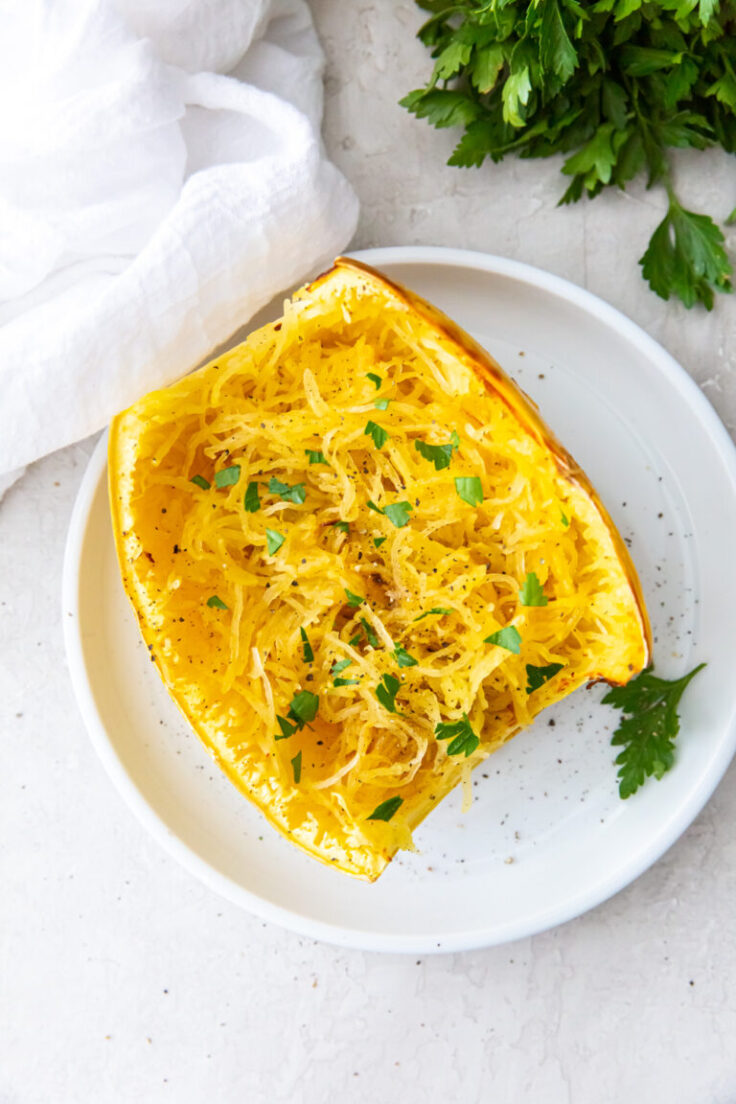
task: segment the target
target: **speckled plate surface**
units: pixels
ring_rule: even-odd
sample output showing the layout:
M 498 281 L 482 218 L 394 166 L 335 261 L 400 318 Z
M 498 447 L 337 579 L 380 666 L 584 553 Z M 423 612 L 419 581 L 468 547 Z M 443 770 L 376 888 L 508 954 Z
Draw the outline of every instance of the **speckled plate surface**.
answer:
M 76 694 L 94 744 L 120 792 L 151 833 L 198 878 L 253 913 L 316 938 L 368 949 L 415 952 L 460 950 L 516 939 L 570 919 L 601 902 L 633 880 L 667 849 L 703 807 L 732 758 L 736 741 L 733 662 L 736 603 L 732 561 L 736 540 L 736 452 L 716 414 L 686 372 L 639 328 L 603 302 L 559 278 L 505 259 L 453 250 L 411 247 L 367 251 L 356 255 L 436 303 L 479 340 L 538 403 L 544 418 L 587 471 L 632 550 L 652 617 L 657 670 L 675 676 L 703 659 L 709 664 L 684 697 L 676 767 L 659 783 L 652 781 L 626 803 L 618 799 L 610 738 L 618 714 L 599 704 L 603 689 L 582 690 L 546 713 L 475 772 L 473 809 L 461 815 L 459 793 L 451 794 L 415 833 L 416 853 L 401 853 L 375 886 L 363 884 L 315 862 L 284 841 L 221 775 L 166 693 L 147 656 L 119 580 L 106 497 L 106 440 L 101 441 L 82 484 L 70 528 L 64 582 L 66 646 Z M 281 313 L 276 303 L 255 318 L 250 329 Z

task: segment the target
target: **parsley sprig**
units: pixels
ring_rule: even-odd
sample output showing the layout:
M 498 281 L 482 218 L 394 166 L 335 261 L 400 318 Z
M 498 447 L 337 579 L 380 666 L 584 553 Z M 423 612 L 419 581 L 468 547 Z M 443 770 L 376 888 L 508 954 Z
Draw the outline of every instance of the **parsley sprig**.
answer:
M 661 298 L 678 297 L 688 308 L 699 302 L 711 310 L 715 291 L 730 291 L 732 270 L 721 230 L 709 216 L 685 209 L 673 189 L 671 149 L 720 146 L 728 153 L 736 153 L 736 11 L 732 0 L 605 0 L 583 5 L 574 0 L 532 0 L 525 4 L 511 4 L 503 0 L 416 0 L 430 15 L 418 35 L 437 61 L 425 87 L 411 91 L 401 102 L 408 110 L 439 128 L 459 126 L 465 130 L 448 163 L 467 168 L 515 154 L 525 159 L 567 155 L 561 170 L 571 181 L 559 203 L 574 203 L 584 195 L 594 199 L 607 186 L 622 189 L 643 172 L 649 186 L 664 186 L 668 208 L 640 261 L 645 279 Z
M 660 779 L 674 764 L 674 741 L 679 731 L 678 704 L 688 684 L 705 665 L 701 663 L 678 680 L 665 680 L 654 675 L 650 666 L 624 686 L 612 688 L 603 698 L 603 702 L 621 710 L 624 715 L 610 743 L 623 748 L 615 760 L 618 766 L 619 794 L 623 800 L 634 794 L 650 775 Z

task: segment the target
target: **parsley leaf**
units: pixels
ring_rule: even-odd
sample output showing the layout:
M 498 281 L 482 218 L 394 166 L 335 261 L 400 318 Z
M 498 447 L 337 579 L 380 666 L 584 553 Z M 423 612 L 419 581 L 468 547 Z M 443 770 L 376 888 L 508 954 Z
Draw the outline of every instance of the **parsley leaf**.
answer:
M 374 547 L 378 548 L 388 539 L 385 537 L 378 537 L 373 539 Z
M 459 447 L 460 441 L 456 431 L 452 432 L 450 443 L 442 445 L 431 445 L 418 439 L 414 443 L 415 448 L 423 458 L 433 463 L 437 471 L 447 468 L 450 464 L 452 457 L 454 451 Z
M 378 640 L 370 624 L 365 617 L 360 617 L 360 623 L 365 633 L 368 644 L 375 648 L 378 648 Z
M 210 489 L 211 485 L 209 481 L 200 474 L 195 474 L 189 481 L 202 489 L 206 490 Z
M 334 677 L 351 665 L 353 661 L 349 658 L 345 658 L 334 663 L 330 673 L 332 677 Z
M 546 596 L 535 572 L 528 572 L 523 583 L 521 588 L 518 593 L 521 605 L 528 607 L 542 607 L 547 606 L 548 600 Z
M 358 685 L 360 680 L 350 678 L 336 677 L 333 681 L 333 685 L 338 688 L 343 686 Z
M 369 420 L 366 425 L 363 434 L 372 437 L 374 444 L 377 449 L 381 448 L 389 438 L 388 432 L 373 421 Z
M 464 712 L 462 721 L 439 723 L 435 729 L 435 735 L 438 740 L 450 740 L 447 750 L 448 755 L 464 755 L 466 758 L 474 752 L 479 745 L 479 739 L 472 729 L 468 716 Z
M 390 821 L 403 803 L 403 799 L 399 796 L 394 796 L 379 804 L 374 811 L 365 819 L 370 820 Z
M 456 491 L 459 497 L 472 506 L 476 506 L 482 503 L 483 499 L 483 492 L 481 480 L 476 476 L 471 477 L 457 477 L 454 479 Z
M 526 665 L 527 682 L 526 693 L 530 694 L 539 688 L 554 677 L 563 668 L 564 664 L 560 663 L 554 663 L 544 666 Z
M 407 525 L 409 520 L 409 516 L 412 511 L 412 505 L 407 501 L 403 501 L 395 503 L 388 504 L 383 508 L 383 513 L 396 528 L 401 528 Z
M 568 518 L 563 511 L 561 514 L 561 522 L 564 527 L 569 527 L 570 523 Z
M 312 465 L 321 464 L 328 465 L 329 463 L 321 450 L 315 450 L 305 449 L 305 455 L 307 456 L 309 464 Z
M 348 534 L 350 533 L 349 523 L 345 521 L 340 520 L 333 523 L 332 527 L 343 533 Z
M 276 734 L 274 738 L 275 740 L 279 740 L 289 738 L 301 726 L 299 725 L 290 723 L 287 719 L 282 716 L 277 714 L 276 718 L 280 728 L 280 734 Z
M 244 507 L 246 512 L 253 513 L 258 511 L 261 505 L 259 495 L 259 488 L 258 483 L 253 481 L 248 483 L 247 489 L 244 498 Z
M 207 599 L 207 606 L 211 608 L 215 608 L 221 610 L 226 610 L 229 608 L 217 595 L 213 595 Z
M 214 481 L 217 488 L 224 488 L 236 484 L 240 477 L 241 469 L 240 465 L 233 465 L 222 469 L 214 474 Z
M 490 643 L 507 650 L 514 654 L 519 655 L 522 638 L 518 630 L 515 626 L 506 626 L 485 638 L 484 642 Z
M 374 407 L 379 410 L 384 411 L 387 409 L 391 401 L 390 399 L 386 398 L 382 398 L 374 400 Z
M 344 592 L 346 596 L 348 606 L 352 607 L 356 607 L 362 604 L 365 599 L 349 590 L 348 588 L 344 588 Z
M 293 779 L 295 784 L 300 784 L 302 765 L 302 752 L 301 750 L 291 759 L 291 763 L 293 772 Z
M 303 657 L 305 662 L 310 663 L 314 662 L 314 653 L 306 633 L 303 627 L 300 627 L 300 634 L 303 645 Z
M 721 231 L 709 217 L 685 209 L 671 196 L 668 212 L 653 234 L 648 247 L 640 261 L 643 276 L 658 295 L 667 301 L 674 293 L 688 308 L 700 301 L 709 311 L 713 306 L 714 298 L 713 289 L 727 291 L 731 289 L 730 276 L 733 270 L 723 246 L 724 237 Z
M 450 614 L 454 611 L 450 608 L 434 607 L 433 608 L 420 615 L 414 619 L 415 622 L 420 621 L 429 616 L 434 615 L 443 615 Z
M 395 645 L 394 650 L 394 657 L 399 667 L 411 667 L 418 664 L 418 660 L 410 655 L 401 645 Z
M 381 681 L 375 690 L 375 694 L 378 700 L 389 712 L 397 713 L 395 698 L 401 686 L 400 680 L 389 674 L 384 674 Z
M 610 689 L 601 701 L 620 709 L 624 715 L 611 741 L 612 745 L 624 747 L 614 762 L 618 765 L 619 795 L 625 800 L 639 789 L 649 775 L 660 779 L 674 764 L 674 741 L 679 731 L 678 705 L 686 687 L 705 664 L 701 663 L 678 680 L 665 680 L 654 675 L 650 666 L 627 684 Z
M 296 723 L 296 727 L 300 729 L 306 724 L 314 720 L 318 710 L 319 704 L 319 696 L 309 691 L 300 691 L 293 698 L 289 707 L 288 716 Z
M 266 541 L 268 554 L 273 555 L 279 550 L 285 541 L 285 537 L 279 532 L 269 528 L 266 528 Z
M 297 504 L 303 504 L 306 496 L 305 484 L 301 483 L 291 486 L 281 481 L 274 477 L 271 477 L 268 484 L 268 489 L 271 494 L 275 494 L 284 501 L 288 501 Z
M 367 378 L 371 380 L 374 383 L 376 390 L 379 390 L 383 382 L 381 377 L 375 373 L 367 373 Z

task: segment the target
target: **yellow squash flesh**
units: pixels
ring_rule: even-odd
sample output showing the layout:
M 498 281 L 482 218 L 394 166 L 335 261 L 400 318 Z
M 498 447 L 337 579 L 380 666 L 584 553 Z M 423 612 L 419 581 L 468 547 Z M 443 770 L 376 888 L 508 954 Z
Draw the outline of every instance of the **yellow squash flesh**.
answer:
M 540 419 L 536 409 L 486 352 L 434 307 L 357 262 L 339 258 L 333 268 L 286 303 L 283 318 L 168 389 L 149 394 L 113 421 L 108 449 L 113 527 L 123 581 L 162 679 L 188 720 L 232 782 L 294 843 L 345 872 L 373 881 L 399 847 L 411 847 L 411 831 L 470 771 L 547 707 L 591 679 L 624 684 L 649 662 L 650 633 L 641 591 L 625 545 L 584 474 Z M 462 721 L 465 715 L 481 743 L 467 758 L 434 735 L 438 724 Z M 277 714 L 289 721 L 290 702 L 302 690 L 319 696 L 315 718 L 284 739 Z M 546 605 L 523 605 L 519 591 L 532 571 L 543 588 Z M 519 654 L 485 641 L 489 635 L 514 626 L 521 639 Z M 455 479 L 480 479 L 484 501 L 474 506 L 459 495 Z M 560 671 L 529 694 L 527 668 L 557 665 Z M 369 819 L 376 808 L 396 797 L 398 808 L 389 821 Z M 394 713 L 375 693 L 398 678 Z M 246 491 L 256 483 L 258 509 L 246 510 Z M 236 482 L 217 487 L 216 474 L 229 467 Z M 429 459 L 416 444 L 447 447 Z M 314 658 L 307 662 L 302 628 Z

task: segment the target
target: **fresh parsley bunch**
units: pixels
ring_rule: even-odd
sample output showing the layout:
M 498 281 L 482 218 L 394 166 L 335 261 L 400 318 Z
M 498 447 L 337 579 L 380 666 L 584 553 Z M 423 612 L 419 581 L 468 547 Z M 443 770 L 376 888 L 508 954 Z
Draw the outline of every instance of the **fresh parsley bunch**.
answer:
M 562 172 L 572 179 L 559 203 L 576 202 L 584 193 L 593 198 L 611 184 L 622 188 L 642 171 L 650 187 L 658 183 L 666 189 L 669 207 L 639 263 L 652 289 L 664 299 L 677 295 L 688 308 L 699 302 L 712 309 L 714 290 L 729 291 L 732 268 L 723 246 L 723 233 L 708 215 L 686 210 L 675 195 L 671 172 L 671 149 L 720 146 L 729 153 L 736 152 L 736 2 L 732 0 L 599 0 L 595 3 L 556 0 L 416 0 L 431 16 L 418 33 L 437 60 L 427 86 L 409 93 L 400 103 L 437 127 L 463 126 L 465 131 L 448 163 L 458 166 L 480 166 L 488 156 L 496 163 L 512 152 L 526 159 L 566 154 Z

